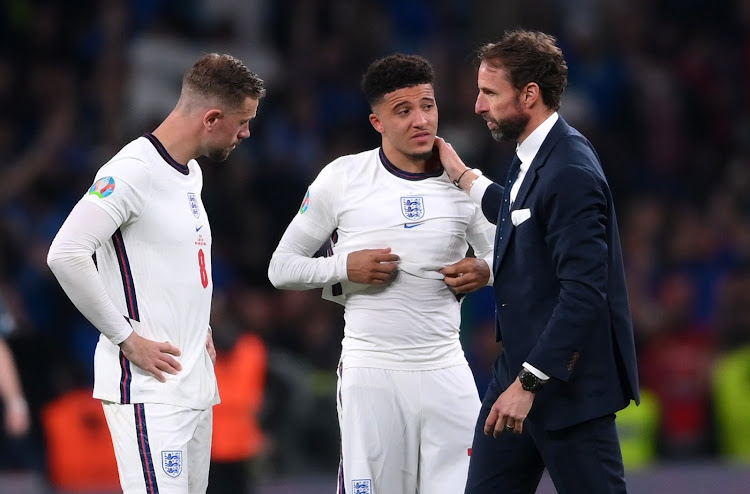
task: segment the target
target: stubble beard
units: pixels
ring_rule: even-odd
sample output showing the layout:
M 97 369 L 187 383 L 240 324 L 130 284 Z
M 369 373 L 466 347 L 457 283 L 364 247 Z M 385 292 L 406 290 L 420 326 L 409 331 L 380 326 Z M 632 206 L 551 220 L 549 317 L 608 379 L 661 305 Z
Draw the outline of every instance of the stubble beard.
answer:
M 207 157 L 211 160 L 215 162 L 221 162 L 226 161 L 232 149 L 221 148 L 217 148 L 212 150 L 207 153 Z
M 411 160 L 415 162 L 424 161 L 428 160 L 432 157 L 433 153 L 432 149 L 428 152 L 424 152 L 412 154 L 410 156 Z
M 515 115 L 501 120 L 489 120 L 496 125 L 496 128 L 491 130 L 491 134 L 494 140 L 498 142 L 511 141 L 517 141 L 526 129 L 530 120 L 530 116 L 524 113 L 520 112 Z

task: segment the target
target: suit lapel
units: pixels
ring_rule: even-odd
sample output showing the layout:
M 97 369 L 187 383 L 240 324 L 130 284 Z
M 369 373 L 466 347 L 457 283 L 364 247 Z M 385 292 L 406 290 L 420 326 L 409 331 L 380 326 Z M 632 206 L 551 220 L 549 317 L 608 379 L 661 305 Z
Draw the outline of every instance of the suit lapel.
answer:
M 566 122 L 560 116 L 540 147 L 525 176 L 509 212 L 507 221 L 499 227 L 496 235 L 497 239 L 494 266 L 495 273 L 498 274 L 507 247 L 514 230 L 510 217 L 513 210 L 521 209 L 529 193 L 535 184 L 537 180 L 539 170 L 545 165 L 548 160 L 549 156 L 555 145 L 561 137 L 570 133 L 570 128 Z M 510 194 L 510 190 L 506 190 L 505 193 Z

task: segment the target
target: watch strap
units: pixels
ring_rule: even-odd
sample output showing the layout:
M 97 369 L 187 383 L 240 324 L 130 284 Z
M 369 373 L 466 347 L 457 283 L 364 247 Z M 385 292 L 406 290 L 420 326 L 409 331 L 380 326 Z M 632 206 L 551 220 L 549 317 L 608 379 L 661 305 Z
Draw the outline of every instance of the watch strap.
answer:
M 522 368 L 518 375 L 519 380 L 524 390 L 529 391 L 535 393 L 544 385 L 546 381 L 540 378 L 526 368 Z

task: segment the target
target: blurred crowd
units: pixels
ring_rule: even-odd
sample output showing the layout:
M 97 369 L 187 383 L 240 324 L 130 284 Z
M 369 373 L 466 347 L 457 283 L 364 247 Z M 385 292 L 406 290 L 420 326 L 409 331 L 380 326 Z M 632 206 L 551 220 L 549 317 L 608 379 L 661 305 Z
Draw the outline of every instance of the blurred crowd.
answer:
M 47 478 L 52 468 L 50 409 L 68 395 L 92 386 L 92 357 L 98 334 L 65 297 L 45 264 L 47 248 L 70 209 L 90 186 L 96 170 L 125 143 L 154 128 L 176 103 L 183 72 L 205 51 L 231 52 L 266 80 L 267 91 L 248 139 L 222 164 L 202 161 L 205 182 L 203 197 L 213 230 L 215 300 L 212 321 L 218 351 L 231 354 L 249 334 L 262 348 L 262 378 L 246 380 L 258 402 L 246 403 L 255 423 L 253 447 L 246 449 L 248 476 L 282 476 L 314 471 L 335 472 L 339 449 L 335 405 L 335 372 L 343 326 L 340 307 L 320 300 L 320 292 L 276 292 L 265 273 L 273 249 L 302 200 L 306 186 L 323 166 L 338 156 L 376 147 L 380 137 L 370 126 L 358 78 L 373 59 L 396 51 L 425 55 L 436 67 L 440 134 L 470 163 L 495 180 L 503 180 L 514 148 L 493 142 L 473 108 L 477 85 L 472 53 L 484 42 L 494 41 L 504 30 L 518 26 L 544 30 L 557 36 L 569 64 L 569 84 L 560 113 L 590 139 L 600 153 L 618 208 L 643 388 L 649 398 L 642 414 L 652 418 L 648 441 L 654 461 L 724 458 L 750 462 L 750 316 L 750 92 L 750 3 L 746 0 L 532 0 L 495 2 L 487 0 L 105 0 L 8 0 L 0 4 L 0 334 L 14 353 L 32 424 L 26 432 L 0 431 L 0 471 L 33 471 Z M 485 289 L 465 300 L 462 339 L 481 393 L 498 347 L 494 341 L 492 296 Z M 103 427 L 91 417 L 84 424 Z

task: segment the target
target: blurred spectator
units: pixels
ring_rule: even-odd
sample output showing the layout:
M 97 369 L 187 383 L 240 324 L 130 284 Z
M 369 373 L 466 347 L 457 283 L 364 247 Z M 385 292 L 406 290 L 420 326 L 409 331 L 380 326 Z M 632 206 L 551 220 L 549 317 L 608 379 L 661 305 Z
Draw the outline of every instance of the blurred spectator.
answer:
M 663 202 L 656 197 L 644 196 L 637 196 L 628 204 L 624 214 L 625 220 L 622 237 L 623 250 L 628 290 L 635 333 L 636 343 L 639 345 L 650 338 L 658 331 L 663 315 L 654 291 L 655 278 L 660 260 L 660 243 L 662 239 L 666 213 Z
M 710 377 L 715 354 L 714 336 L 711 329 L 694 323 L 692 310 L 696 295 L 695 283 L 686 275 L 674 274 L 663 281 L 659 289 L 659 297 L 664 313 L 656 335 L 646 344 L 640 355 L 641 385 L 653 391 L 662 409 L 659 436 L 659 452 L 667 458 L 691 458 L 705 456 L 712 452 L 712 443 L 710 411 Z
M 213 408 L 214 427 L 212 439 L 208 494 L 252 494 L 257 492 L 257 460 L 263 453 L 265 446 L 265 437 L 260 425 L 260 414 L 265 388 L 265 379 L 267 363 L 267 354 L 264 342 L 251 328 L 239 326 L 225 293 L 214 293 L 211 318 L 214 344 L 217 352 L 215 371 L 222 403 Z
M 713 398 L 719 451 L 724 458 L 750 463 L 750 391 L 750 324 L 750 262 L 737 267 L 728 277 L 721 292 L 717 322 L 717 337 L 721 353 L 718 358 L 712 375 Z
M 630 471 L 653 466 L 658 457 L 658 436 L 661 417 L 658 398 L 648 388 L 641 388 L 641 403 L 637 406 L 633 402 L 626 408 L 617 413 L 617 427 L 624 464 L 626 471 Z
M 42 419 L 47 441 L 47 457 L 50 482 L 54 487 L 62 492 L 73 494 L 89 492 L 116 492 L 120 486 L 115 455 L 103 410 L 100 401 L 92 397 L 90 388 L 75 388 L 52 400 L 42 409 Z
M 750 387 L 750 346 L 745 346 L 731 351 L 721 356 L 717 362 L 716 368 L 713 376 L 713 396 L 716 413 L 719 451 L 725 459 L 750 464 L 750 422 L 747 418 L 750 414 L 750 395 L 747 391 Z
M 720 294 L 717 321 L 717 337 L 720 350 L 725 354 L 745 347 L 750 346 L 750 258 L 745 263 L 733 270 L 725 281 Z
M 40 469 L 39 453 L 32 437 L 32 412 L 26 396 L 12 349 L 7 340 L 23 326 L 22 315 L 19 311 L 16 293 L 8 282 L 9 265 L 15 255 L 5 232 L 1 232 L 3 239 L 0 245 L 0 470 L 31 471 Z
M 41 409 L 40 415 L 47 453 L 46 463 L 49 481 L 52 487 L 65 494 L 115 492 L 120 486 L 114 449 L 102 406 L 101 401 L 93 398 L 90 379 L 80 363 L 69 357 L 62 357 L 51 365 L 54 376 L 50 389 L 51 394 Z
M 0 399 L 2 423 L 3 428 L 0 434 L 0 448 L 3 452 L 0 456 L 0 470 L 7 469 L 28 470 L 33 466 L 24 460 L 22 452 L 28 449 L 28 435 L 31 424 L 29 408 L 22 389 L 12 354 L 2 334 L 0 334 Z M 2 302 L 0 298 L 0 317 L 4 319 L 8 316 L 2 310 Z
M 0 338 L 0 394 L 4 407 L 4 427 L 8 436 L 13 437 L 17 437 L 25 435 L 29 431 L 30 425 L 30 420 L 28 406 L 23 393 L 18 376 L 14 360 L 10 350 L 4 339 Z

